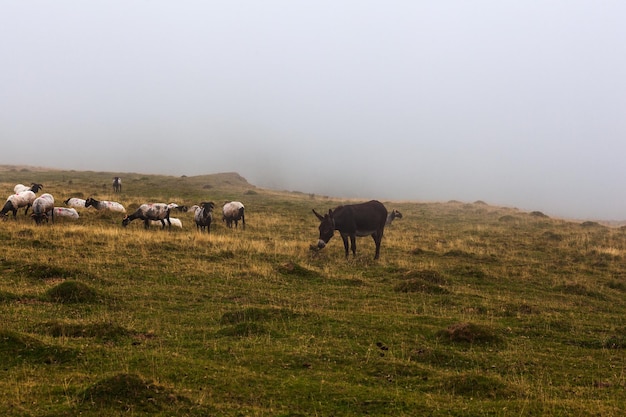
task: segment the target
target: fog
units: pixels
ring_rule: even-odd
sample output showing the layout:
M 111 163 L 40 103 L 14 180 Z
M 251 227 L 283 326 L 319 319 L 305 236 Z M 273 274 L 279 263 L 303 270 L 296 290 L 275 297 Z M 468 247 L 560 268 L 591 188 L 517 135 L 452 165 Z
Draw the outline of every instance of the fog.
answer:
M 236 171 L 257 186 L 342 197 L 426 201 L 481 201 L 568 218 L 626 220 L 625 178 L 626 132 L 626 2 L 569 0 L 512 2 L 492 1 L 228 1 L 34 1 L 4 2 L 0 16 L 1 91 L 0 96 L 0 164 L 23 164 L 66 169 L 177 175 L 194 175 Z

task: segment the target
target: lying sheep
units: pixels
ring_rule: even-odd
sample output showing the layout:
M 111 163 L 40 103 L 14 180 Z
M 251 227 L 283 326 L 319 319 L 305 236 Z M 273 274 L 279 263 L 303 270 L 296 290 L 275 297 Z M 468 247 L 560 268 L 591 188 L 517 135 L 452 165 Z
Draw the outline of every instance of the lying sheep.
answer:
M 122 226 L 126 227 L 130 222 L 136 219 L 140 219 L 144 221 L 144 227 L 148 230 L 151 220 L 156 220 L 161 222 L 163 228 L 165 228 L 166 222 L 170 228 L 171 224 L 169 217 L 170 210 L 167 204 L 161 203 L 152 203 L 148 204 L 142 204 L 133 214 L 125 216 L 122 222 Z
M 31 215 L 37 225 L 41 224 L 44 220 L 48 223 L 49 214 L 54 214 L 54 199 L 51 194 L 45 193 L 35 199 L 32 205 L 33 212 Z
M 202 202 L 199 206 L 194 213 L 194 220 L 196 224 L 198 230 L 201 232 L 205 230 L 210 234 L 210 227 L 212 220 L 212 211 L 214 207 L 214 202 Z
M 99 210 L 109 210 L 114 212 L 118 212 L 125 213 L 126 211 L 122 204 L 117 202 L 107 201 L 99 201 L 91 197 L 85 200 L 85 207 L 89 207 L 91 206 Z
M 29 209 L 32 205 L 36 198 L 36 194 L 32 191 L 28 190 L 22 192 L 10 195 L 7 199 L 5 204 L 0 213 L 6 219 L 9 211 L 13 211 L 13 217 L 15 218 L 19 208 L 26 207 L 25 214 L 27 214 Z
M 64 204 L 68 206 L 68 207 L 79 208 L 85 208 L 85 204 L 86 200 L 78 198 L 69 198 L 64 201 Z
M 223 221 L 226 221 L 227 227 L 232 228 L 233 221 L 236 229 L 238 226 L 238 221 L 241 220 L 243 229 L 245 230 L 245 223 L 244 206 L 241 202 L 237 201 L 231 201 L 233 202 L 226 203 L 223 207 Z
M 57 218 L 66 218 L 70 219 L 75 220 L 79 218 L 79 215 L 76 209 L 74 208 L 58 207 L 54 207 L 53 210 L 52 215 L 53 221 Z
M 182 221 L 179 219 L 170 217 L 169 220 L 171 226 L 174 226 L 182 229 Z M 161 220 L 150 220 L 150 224 L 154 226 L 162 226 L 162 224 Z

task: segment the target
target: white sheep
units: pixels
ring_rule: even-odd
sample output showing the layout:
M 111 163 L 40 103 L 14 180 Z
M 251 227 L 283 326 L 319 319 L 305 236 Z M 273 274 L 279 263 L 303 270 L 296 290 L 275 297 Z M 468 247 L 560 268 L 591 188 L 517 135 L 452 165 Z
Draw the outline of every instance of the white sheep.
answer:
M 85 207 L 93 206 L 95 208 L 99 210 L 109 210 L 114 212 L 118 212 L 125 213 L 126 210 L 121 203 L 110 201 L 100 201 L 90 197 L 85 200 Z
M 53 213 L 54 205 L 54 199 L 52 195 L 47 193 L 45 193 L 35 199 L 32 205 L 33 212 L 31 216 L 34 220 L 36 224 L 40 224 L 44 219 L 47 223 L 49 213 Z
M 15 185 L 14 189 L 14 193 L 17 194 L 24 191 L 32 191 L 36 193 L 41 189 L 43 188 L 43 185 L 38 183 L 32 183 L 30 187 L 22 184 L 19 184 Z
M 0 212 L 1 216 L 7 217 L 9 211 L 12 211 L 15 218 L 19 208 L 26 207 L 25 214 L 27 214 L 28 210 L 32 205 L 36 198 L 36 194 L 32 191 L 28 190 L 19 193 L 13 194 L 8 197 L 4 206 Z
M 223 207 L 223 221 L 225 221 L 228 227 L 232 228 L 233 221 L 237 229 L 238 226 L 238 221 L 241 220 L 243 229 L 245 230 L 245 223 L 244 206 L 241 202 L 237 201 L 227 202 Z
M 171 226 L 174 226 L 182 229 L 182 221 L 179 219 L 170 217 L 169 219 Z M 162 224 L 161 220 L 150 220 L 150 224 L 156 226 L 162 226 Z
M 78 198 L 69 198 L 63 202 L 63 203 L 69 207 L 78 208 L 85 208 L 85 204 L 86 200 Z
M 79 218 L 79 215 L 75 208 L 58 207 L 54 207 L 52 213 L 52 217 L 53 221 L 57 218 L 66 218 L 74 220 Z

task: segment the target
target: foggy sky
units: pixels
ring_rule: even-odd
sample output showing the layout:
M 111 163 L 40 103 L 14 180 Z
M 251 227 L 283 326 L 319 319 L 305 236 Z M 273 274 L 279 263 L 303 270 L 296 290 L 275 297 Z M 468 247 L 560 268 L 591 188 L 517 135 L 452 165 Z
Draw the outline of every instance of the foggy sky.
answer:
M 23 1 L 3 1 L 0 16 L 0 144 L 0 164 L 25 164 L 66 169 L 184 175 L 237 171 L 255 185 L 331 196 L 425 201 L 476 200 L 569 218 L 626 220 L 626 24 L 626 1 L 531 1 L 272 1 Z

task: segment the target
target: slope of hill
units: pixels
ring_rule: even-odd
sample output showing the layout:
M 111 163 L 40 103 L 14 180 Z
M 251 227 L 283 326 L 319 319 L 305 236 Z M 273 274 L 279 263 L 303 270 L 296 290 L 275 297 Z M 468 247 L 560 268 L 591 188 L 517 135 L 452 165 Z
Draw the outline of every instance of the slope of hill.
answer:
M 116 198 L 128 207 L 148 201 L 174 201 L 187 204 L 205 200 L 241 199 L 248 209 L 246 230 L 226 228 L 217 215 L 210 234 L 196 231 L 190 213 L 178 213 L 184 229 L 161 230 L 134 223 L 123 229 L 120 214 L 80 209 L 80 219 L 36 226 L 21 210 L 16 219 L 0 221 L 0 364 L 0 414 L 10 416 L 185 415 L 189 416 L 364 415 L 549 415 L 554 416 L 587 415 L 620 416 L 626 409 L 626 318 L 626 231 L 591 222 L 577 223 L 480 203 L 385 202 L 388 209 L 398 209 L 404 215 L 385 230 L 380 260 L 373 261 L 374 247 L 371 237 L 357 238 L 357 257 L 344 258 L 342 240 L 336 235 L 323 251 L 308 250 L 318 237 L 318 222 L 310 209 L 325 211 L 344 201 L 300 193 L 271 191 L 255 187 L 236 174 L 176 177 L 123 173 L 123 193 L 112 194 L 112 173 L 25 169 L 3 171 L 0 186 L 7 191 L 16 183 L 41 182 L 58 200 L 75 195 Z

